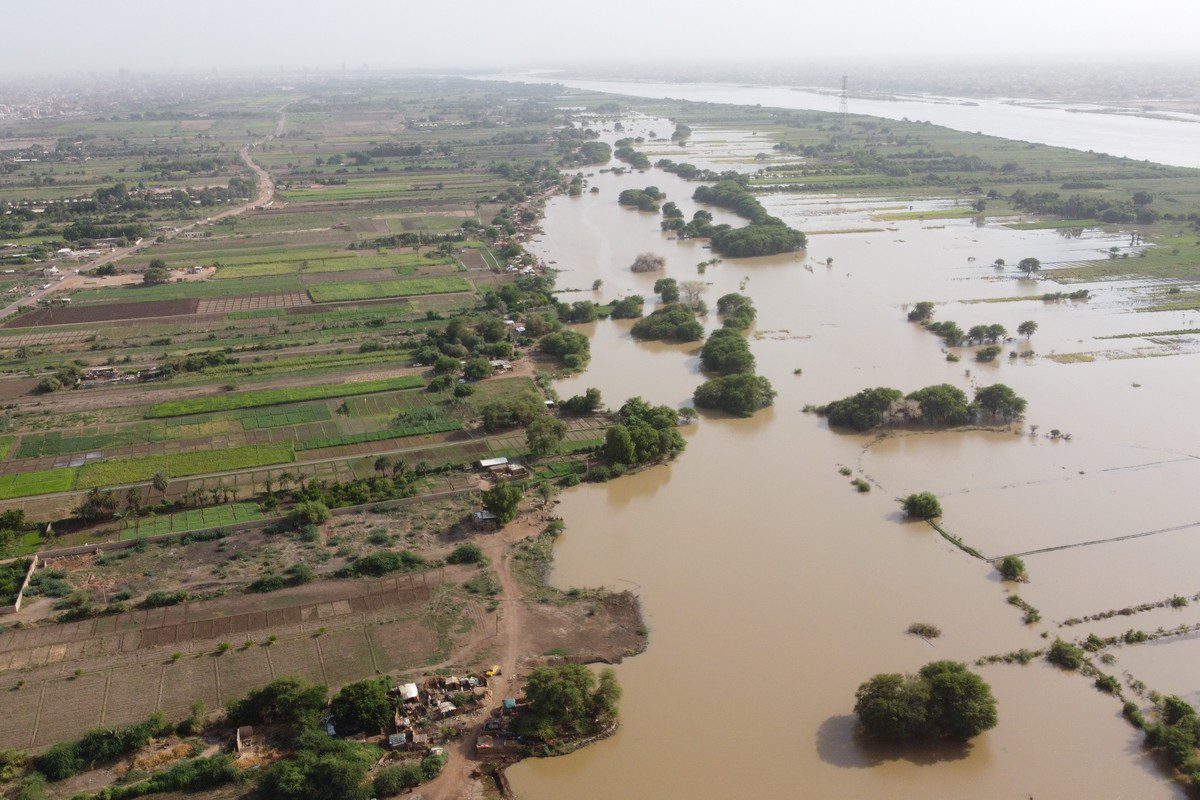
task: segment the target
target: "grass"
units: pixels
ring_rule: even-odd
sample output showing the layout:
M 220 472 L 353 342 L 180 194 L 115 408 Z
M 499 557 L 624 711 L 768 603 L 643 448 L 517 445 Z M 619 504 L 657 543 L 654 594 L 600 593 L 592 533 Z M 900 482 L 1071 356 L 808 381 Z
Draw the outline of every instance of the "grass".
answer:
M 80 468 L 66 467 L 26 472 L 0 476 L 0 499 L 7 499 L 72 490 L 74 486 L 77 474 Z
M 201 474 L 230 471 L 294 461 L 295 456 L 290 443 L 276 443 L 267 445 L 249 445 L 224 449 L 211 449 L 178 454 L 130 457 L 91 462 L 80 468 L 76 482 L 76 488 L 87 488 L 134 483 L 150 479 L 156 472 L 163 472 L 173 478 Z
M 307 289 L 314 302 L 318 303 L 374 299 L 379 298 L 418 296 L 423 295 L 473 291 L 474 288 L 470 282 L 459 276 L 440 277 L 374 282 L 349 282 L 312 285 Z
M 424 380 L 418 376 L 405 376 L 396 378 L 346 383 L 250 391 L 164 402 L 151 406 L 147 413 L 147 417 L 168 417 L 281 404 L 334 397 L 348 396 L 424 386 Z

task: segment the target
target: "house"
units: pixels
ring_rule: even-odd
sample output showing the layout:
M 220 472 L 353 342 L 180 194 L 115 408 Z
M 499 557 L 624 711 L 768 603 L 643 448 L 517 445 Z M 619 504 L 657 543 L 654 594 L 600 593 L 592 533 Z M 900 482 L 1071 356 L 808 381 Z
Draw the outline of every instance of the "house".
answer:
M 472 522 L 473 526 L 476 530 L 487 531 L 493 531 L 497 530 L 501 527 L 499 519 L 489 511 L 481 510 L 472 512 Z

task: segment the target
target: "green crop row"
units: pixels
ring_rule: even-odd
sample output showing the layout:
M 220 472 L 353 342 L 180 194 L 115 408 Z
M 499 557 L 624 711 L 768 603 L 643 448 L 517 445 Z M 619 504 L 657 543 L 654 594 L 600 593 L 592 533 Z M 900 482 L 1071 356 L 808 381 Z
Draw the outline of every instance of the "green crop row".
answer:
M 296 443 L 296 450 L 307 450 L 348 445 L 392 439 L 460 430 L 462 426 L 459 421 L 440 421 L 420 425 L 394 428 L 368 433 L 310 439 Z
M 302 401 L 365 394 L 424 386 L 424 380 L 418 376 L 405 376 L 395 378 L 357 382 L 249 391 L 163 402 L 151 406 L 147 413 L 149 417 L 168 417 L 282 404 Z
M 275 443 L 267 445 L 250 445 L 223 449 L 195 451 L 168 455 L 140 456 L 90 462 L 81 467 L 74 488 L 87 488 L 125 484 L 148 480 L 160 471 L 173 478 L 229 471 L 294 461 L 295 456 L 290 443 Z
M 315 303 L 361 300 L 380 298 L 418 296 L 423 295 L 473 291 L 473 286 L 465 279 L 458 275 L 404 280 L 369 282 L 348 282 L 319 284 L 308 287 L 309 294 Z

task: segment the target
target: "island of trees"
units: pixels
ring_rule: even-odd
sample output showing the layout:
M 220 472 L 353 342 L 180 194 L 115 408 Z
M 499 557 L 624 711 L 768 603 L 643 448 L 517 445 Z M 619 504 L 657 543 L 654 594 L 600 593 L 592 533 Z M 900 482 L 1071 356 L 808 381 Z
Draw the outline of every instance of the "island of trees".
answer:
M 856 695 L 855 712 L 865 733 L 873 737 L 897 744 L 909 744 L 939 740 L 966 741 L 994 727 L 998 720 L 996 702 L 989 685 L 962 663 L 951 661 L 938 661 L 924 665 L 916 675 L 893 673 L 879 674 L 859 686 Z
M 701 351 L 701 363 L 706 371 L 718 374 L 697 388 L 693 398 L 697 408 L 722 410 L 739 416 L 748 417 L 758 410 L 771 405 L 776 394 L 768 378 L 754 374 L 755 359 L 741 331 L 749 327 L 755 316 L 755 310 L 749 297 L 736 293 L 728 293 L 717 300 L 718 312 L 724 316 L 723 327 L 711 333 Z
M 915 425 L 950 427 L 973 423 L 1005 424 L 1021 418 L 1028 403 L 1004 383 L 976 388 L 973 401 L 969 401 L 965 392 L 949 384 L 936 384 L 906 394 L 889 386 L 865 389 L 853 395 L 810 410 L 827 417 L 830 425 L 866 431 L 882 426 Z

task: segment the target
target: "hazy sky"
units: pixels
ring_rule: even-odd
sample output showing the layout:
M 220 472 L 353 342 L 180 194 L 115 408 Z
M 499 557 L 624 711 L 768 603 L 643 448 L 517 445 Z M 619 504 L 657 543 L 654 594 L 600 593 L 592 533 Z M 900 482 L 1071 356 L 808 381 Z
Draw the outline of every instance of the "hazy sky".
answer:
M 5 37 L 0 52 L 0 70 L 10 74 L 71 71 L 160 70 L 260 67 L 371 67 L 474 68 L 585 61 L 639 61 L 684 58 L 850 59 L 875 56 L 925 58 L 968 55 L 979 58 L 1117 58 L 1196 57 L 1200 27 L 1200 0 L 1007 0 L 999 4 L 967 0 L 755 0 L 587 0 L 223 0 L 20 0 L 4 4 Z

